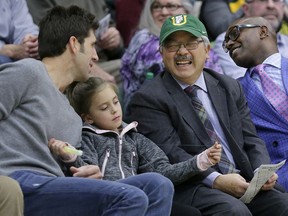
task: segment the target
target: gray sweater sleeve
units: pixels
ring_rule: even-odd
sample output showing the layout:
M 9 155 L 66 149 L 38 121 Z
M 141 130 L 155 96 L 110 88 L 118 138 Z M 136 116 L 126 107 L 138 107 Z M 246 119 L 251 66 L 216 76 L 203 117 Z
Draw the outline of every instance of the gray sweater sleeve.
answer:
M 197 166 L 197 156 L 182 162 L 173 164 L 170 164 L 169 160 L 163 151 L 153 142 L 149 139 L 138 133 L 136 134 L 135 139 L 136 137 L 138 155 L 139 159 L 139 172 L 156 172 L 161 174 L 170 179 L 174 184 L 178 184 L 184 181 L 201 172 Z

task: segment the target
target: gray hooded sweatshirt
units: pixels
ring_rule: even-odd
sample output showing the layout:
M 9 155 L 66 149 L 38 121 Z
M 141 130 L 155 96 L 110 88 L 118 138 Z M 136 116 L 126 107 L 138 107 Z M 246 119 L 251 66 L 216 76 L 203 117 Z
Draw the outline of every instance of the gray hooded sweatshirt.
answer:
M 122 123 L 123 128 L 120 134 L 119 134 L 114 131 L 98 129 L 92 125 L 84 124 L 82 135 L 82 145 L 81 149 L 83 152 L 81 159 L 88 164 L 98 165 L 100 168 L 104 179 L 113 181 L 125 178 L 142 173 L 151 172 L 156 172 L 162 174 L 176 184 L 180 183 L 201 172 L 197 166 L 197 155 L 189 160 L 172 165 L 163 151 L 154 143 L 152 141 L 136 131 L 137 122 L 133 122 L 129 124 Z

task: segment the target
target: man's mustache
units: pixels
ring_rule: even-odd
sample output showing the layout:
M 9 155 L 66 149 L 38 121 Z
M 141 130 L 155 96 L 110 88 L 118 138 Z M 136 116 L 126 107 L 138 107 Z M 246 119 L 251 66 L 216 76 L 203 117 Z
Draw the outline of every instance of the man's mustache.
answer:
M 190 56 L 186 56 L 180 55 L 182 56 L 179 55 L 177 56 L 175 56 L 174 60 L 177 61 L 192 61 L 192 57 Z

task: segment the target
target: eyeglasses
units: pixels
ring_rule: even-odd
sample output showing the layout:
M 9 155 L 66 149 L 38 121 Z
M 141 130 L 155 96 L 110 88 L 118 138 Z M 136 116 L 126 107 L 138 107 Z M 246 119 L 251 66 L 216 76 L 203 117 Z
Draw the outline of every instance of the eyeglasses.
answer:
M 154 12 L 160 12 L 164 9 L 162 8 L 166 8 L 166 9 L 171 12 L 172 11 L 176 11 L 178 9 L 183 7 L 182 5 L 172 4 L 160 5 L 162 4 L 157 3 L 151 6 L 151 10 Z
M 268 0 L 246 0 L 246 3 L 250 4 L 251 3 L 257 2 L 260 3 L 264 3 L 262 4 L 266 3 L 266 4 L 270 1 Z M 272 0 L 274 4 L 275 3 L 282 3 L 285 1 L 283 0 Z
M 261 27 L 260 25 L 250 24 L 238 24 L 240 25 L 236 25 L 232 27 L 231 26 L 229 31 L 228 29 L 228 33 L 226 33 L 224 40 L 222 44 L 222 46 L 225 52 L 226 52 L 230 51 L 226 48 L 226 46 L 229 40 L 234 41 L 239 37 L 241 32 L 240 31 L 241 29 L 246 28 L 254 28 Z
M 164 44 L 165 49 L 169 52 L 176 52 L 180 49 L 182 45 L 188 50 L 194 50 L 198 48 L 199 43 L 201 43 L 204 41 L 202 40 L 196 40 L 198 41 L 193 41 L 185 43 L 186 44 L 182 43 L 170 43 Z

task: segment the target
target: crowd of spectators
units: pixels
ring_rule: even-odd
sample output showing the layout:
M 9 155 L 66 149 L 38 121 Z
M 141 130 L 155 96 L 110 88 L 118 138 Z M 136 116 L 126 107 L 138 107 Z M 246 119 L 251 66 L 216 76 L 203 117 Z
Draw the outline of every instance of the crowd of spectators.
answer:
M 0 147 L 8 151 L 7 155 L 2 152 L 0 168 L 0 215 L 37 215 L 35 209 L 40 207 L 43 200 L 34 194 L 40 192 L 62 193 L 65 188 L 51 191 L 46 184 L 50 179 L 53 187 L 62 186 L 66 180 L 52 181 L 51 176 L 63 178 L 67 175 L 84 177 L 103 178 L 102 173 L 97 164 L 82 162 L 76 165 L 63 151 L 65 144 L 75 150 L 80 148 L 82 117 L 70 112 L 71 106 L 61 98 L 70 85 L 87 80 L 91 75 L 119 88 L 117 99 L 123 110 L 123 119 L 129 123 L 135 120 L 139 121 L 139 131 L 162 149 L 172 164 L 187 161 L 193 156 L 208 148 L 207 139 L 202 133 L 207 128 L 195 126 L 185 120 L 188 114 L 184 100 L 185 87 L 198 83 L 202 89 L 197 91 L 212 122 L 213 127 L 220 139 L 224 152 L 228 150 L 228 159 L 239 171 L 228 175 L 208 168 L 203 173 L 191 174 L 189 182 L 173 188 L 169 179 L 152 173 L 140 178 L 116 179 L 119 185 L 99 184 L 77 179 L 71 182 L 90 186 L 96 190 L 102 187 L 110 188 L 113 194 L 109 199 L 123 197 L 129 202 L 132 193 L 144 202 L 140 211 L 147 215 L 161 212 L 156 203 L 163 207 L 165 202 L 167 211 L 174 215 L 181 211 L 183 215 L 189 213 L 210 215 L 225 211 L 235 204 L 234 215 L 264 215 L 265 207 L 258 207 L 258 202 L 247 206 L 234 200 L 244 193 L 253 174 L 262 163 L 279 163 L 287 158 L 285 144 L 288 140 L 288 117 L 287 108 L 278 108 L 288 105 L 287 69 L 288 61 L 288 0 L 282 0 L 80 0 L 3 0 L 0 7 L 2 14 L 0 21 L 0 83 L 0 126 L 4 134 L 0 140 Z M 274 187 L 285 194 L 281 199 L 285 200 L 288 187 L 287 174 L 288 161 L 263 186 L 266 191 Z M 264 64 L 265 74 L 273 80 L 274 89 L 281 93 L 281 105 L 274 105 L 278 98 L 267 96 L 261 75 L 255 70 Z M 221 193 L 212 191 L 214 195 L 222 198 L 218 201 L 211 199 L 210 204 L 222 207 L 207 209 L 207 204 L 193 199 L 211 193 L 211 188 L 217 188 Z M 165 29 L 162 24 L 171 19 L 171 30 L 176 22 L 182 23 L 181 18 L 190 25 L 187 29 L 177 27 L 175 32 Z M 121 209 L 122 202 L 112 206 L 104 205 L 103 209 L 94 208 L 98 213 L 113 212 L 112 208 Z M 51 204 L 57 206 L 53 211 L 47 203 L 43 215 L 55 214 L 62 209 L 55 200 Z M 8 148 L 7 144 L 13 131 L 23 142 L 24 147 L 17 141 Z M 182 74 L 188 67 L 193 71 L 193 82 Z M 155 196 L 161 189 L 171 191 L 167 197 Z M 140 201 L 126 209 L 132 216 Z M 57 87 L 53 90 L 50 79 L 44 74 L 38 77 L 37 72 L 46 72 Z M 62 139 L 56 149 L 43 148 L 40 144 L 52 146 Z M 201 123 L 193 108 L 191 121 Z M 127 187 L 130 191 L 114 194 L 119 187 Z M 145 166 L 145 170 L 158 170 L 153 168 L 146 169 L 146 164 L 139 159 L 139 169 Z M 238 191 L 228 187 L 223 182 L 239 186 Z M 208 87 L 220 82 L 221 88 L 214 86 L 215 93 Z M 242 156 L 237 156 L 232 146 L 237 146 Z M 48 89 L 35 91 L 41 83 Z M 37 129 L 35 122 L 42 120 L 44 124 Z M 29 189 L 32 184 L 36 184 L 46 187 Z M 127 130 L 125 123 L 116 133 Z M 184 200 L 188 193 L 192 193 L 195 197 Z M 157 183 L 153 186 L 148 178 L 154 178 Z M 215 105 L 217 96 L 223 107 Z M 36 153 L 30 153 L 28 148 L 36 148 Z M 79 215 L 92 210 L 78 210 Z M 50 126 L 44 122 L 44 117 L 49 119 Z M 71 126 L 61 132 L 65 124 Z M 39 116 L 41 107 L 45 116 Z M 98 195 L 96 191 L 91 191 L 92 196 Z M 225 205 L 221 199 L 230 200 Z M 279 211 L 284 208 L 279 201 Z M 219 94 L 223 90 L 229 95 Z M 54 92 L 54 99 L 48 96 Z M 47 98 L 45 103 L 40 97 Z M 240 163 L 246 163 L 246 169 Z M 172 199 L 176 187 L 173 205 Z M 163 31 L 170 32 L 163 36 Z M 234 108 L 236 114 L 230 113 Z M 52 18 L 59 17 L 57 22 Z M 271 196 L 279 197 L 271 192 Z M 261 197 L 266 201 L 270 199 Z

